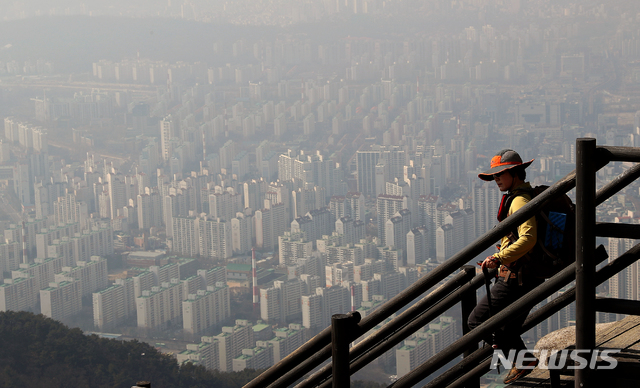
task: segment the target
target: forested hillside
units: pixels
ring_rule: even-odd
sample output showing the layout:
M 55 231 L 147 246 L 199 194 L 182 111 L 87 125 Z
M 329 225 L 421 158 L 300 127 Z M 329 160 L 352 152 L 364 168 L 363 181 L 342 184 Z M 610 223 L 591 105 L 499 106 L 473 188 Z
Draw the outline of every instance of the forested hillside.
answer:
M 61 323 L 40 315 L 24 312 L 0 312 L 0 387 L 12 388 L 22 386 L 46 388 L 69 387 L 82 387 L 103 388 L 124 387 L 129 388 L 138 381 L 145 380 L 151 381 L 154 388 L 171 387 L 184 387 L 195 388 L 199 387 L 234 388 L 240 387 L 257 375 L 256 371 L 247 371 L 235 373 L 219 373 L 207 371 L 203 367 L 188 365 L 179 368 L 175 359 L 159 352 L 148 344 L 136 341 L 121 341 L 100 338 L 94 335 L 86 336 L 78 329 L 70 329 Z
M 150 381 L 153 388 L 239 388 L 259 374 L 251 369 L 242 372 L 224 373 L 207 371 L 202 367 L 188 364 L 179 368 L 175 359 L 158 351 L 150 345 L 139 341 L 122 341 L 100 338 L 95 335 L 86 336 L 78 329 L 71 329 L 59 322 L 30 312 L 0 312 L 0 387 L 5 388 L 25 387 L 54 388 L 70 387 L 113 388 L 129 388 L 138 381 Z M 361 388 L 374 388 L 383 387 L 375 382 L 353 382 L 352 387 Z

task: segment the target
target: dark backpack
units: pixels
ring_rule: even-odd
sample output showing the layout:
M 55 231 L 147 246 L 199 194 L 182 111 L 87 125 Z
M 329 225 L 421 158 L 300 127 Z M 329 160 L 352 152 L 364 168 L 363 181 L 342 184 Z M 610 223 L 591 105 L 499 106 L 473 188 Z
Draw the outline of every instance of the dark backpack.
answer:
M 520 267 L 524 275 L 542 279 L 550 278 L 575 261 L 575 206 L 568 195 L 564 194 L 554 199 L 549 201 L 536 213 L 537 233 L 537 242 L 534 248 L 528 254 L 517 260 L 517 267 Z M 543 185 L 527 190 L 520 190 L 510 196 L 505 200 L 507 201 L 501 208 L 506 206 L 507 212 L 514 197 L 521 195 L 528 195 L 532 199 L 548 188 L 548 186 Z M 518 236 L 516 229 L 510 237 L 513 241 L 517 240 Z

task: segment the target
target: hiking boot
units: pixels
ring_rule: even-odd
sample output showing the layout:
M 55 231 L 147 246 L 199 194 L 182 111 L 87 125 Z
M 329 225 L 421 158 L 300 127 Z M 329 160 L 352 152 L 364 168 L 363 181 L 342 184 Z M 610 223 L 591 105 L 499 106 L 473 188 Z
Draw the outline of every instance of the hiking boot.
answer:
M 527 369 L 519 369 L 515 366 L 513 366 L 507 375 L 504 380 L 504 384 L 509 384 L 527 375 L 533 371 L 538 364 L 538 360 L 534 360 L 536 361 L 531 361 L 524 365 Z

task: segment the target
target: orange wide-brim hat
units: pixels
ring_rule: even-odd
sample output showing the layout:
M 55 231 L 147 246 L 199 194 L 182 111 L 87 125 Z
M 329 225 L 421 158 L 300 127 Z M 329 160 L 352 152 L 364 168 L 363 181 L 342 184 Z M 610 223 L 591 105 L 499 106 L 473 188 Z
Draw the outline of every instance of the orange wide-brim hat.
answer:
M 486 181 L 490 181 L 494 180 L 493 175 L 498 174 L 507 170 L 518 167 L 525 169 L 535 160 L 533 159 L 527 162 L 523 162 L 521 157 L 516 151 L 509 149 L 504 149 L 497 153 L 491 160 L 490 165 L 490 169 L 478 175 L 479 178 Z

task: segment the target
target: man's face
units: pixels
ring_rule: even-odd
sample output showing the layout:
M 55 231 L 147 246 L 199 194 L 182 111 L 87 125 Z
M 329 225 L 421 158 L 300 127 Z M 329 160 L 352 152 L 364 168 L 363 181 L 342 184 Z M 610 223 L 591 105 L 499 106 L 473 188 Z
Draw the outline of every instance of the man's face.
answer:
M 513 178 L 510 173 L 509 173 L 505 170 L 500 173 L 496 174 L 493 175 L 494 180 L 496 183 L 500 191 L 508 191 L 511 187 L 513 183 Z

